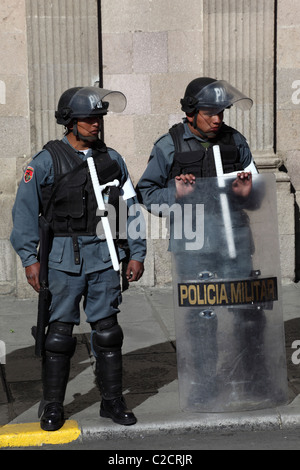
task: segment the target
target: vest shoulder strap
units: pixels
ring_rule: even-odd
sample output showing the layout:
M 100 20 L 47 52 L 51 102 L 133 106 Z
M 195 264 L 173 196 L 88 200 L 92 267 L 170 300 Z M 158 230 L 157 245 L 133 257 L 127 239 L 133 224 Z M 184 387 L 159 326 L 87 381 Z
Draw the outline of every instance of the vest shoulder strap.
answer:
M 184 132 L 185 132 L 183 123 L 179 123 L 174 125 L 169 129 L 169 132 L 173 140 L 174 145 L 175 149 L 175 153 L 180 153 L 194 151 L 198 151 L 199 149 L 199 142 L 195 139 L 190 139 L 186 140 L 183 138 Z
M 173 140 L 175 148 L 175 151 L 176 153 L 181 151 L 182 144 L 183 138 L 184 127 L 182 123 L 180 123 L 172 126 L 169 130 L 169 132 Z
M 43 148 L 49 151 L 51 155 L 53 163 L 54 175 L 55 181 L 62 174 L 68 173 L 83 162 L 70 145 L 67 144 L 60 140 L 54 140 L 48 142 Z

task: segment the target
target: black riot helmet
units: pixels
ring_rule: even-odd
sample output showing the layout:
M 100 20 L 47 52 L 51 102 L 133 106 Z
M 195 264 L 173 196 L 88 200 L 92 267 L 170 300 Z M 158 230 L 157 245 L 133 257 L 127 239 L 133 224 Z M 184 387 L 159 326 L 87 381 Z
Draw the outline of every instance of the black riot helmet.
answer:
M 82 119 L 94 116 L 103 116 L 107 114 L 108 110 L 115 112 L 121 112 L 125 109 L 127 101 L 125 96 L 120 91 L 113 91 L 91 86 L 92 87 L 74 87 L 67 90 L 60 97 L 55 115 L 57 123 L 66 126 L 74 119 Z
M 195 79 L 189 83 L 186 89 L 184 97 L 181 101 L 181 109 L 187 113 L 194 113 L 200 110 L 210 110 L 214 114 L 218 114 L 227 108 L 231 108 L 234 104 L 244 110 L 249 110 L 254 102 L 224 80 L 218 80 L 208 77 L 201 77 Z

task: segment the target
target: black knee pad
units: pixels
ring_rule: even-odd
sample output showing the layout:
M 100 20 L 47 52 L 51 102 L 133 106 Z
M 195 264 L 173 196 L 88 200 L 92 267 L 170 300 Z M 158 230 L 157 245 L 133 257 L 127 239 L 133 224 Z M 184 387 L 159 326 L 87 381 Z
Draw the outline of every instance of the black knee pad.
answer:
M 100 352 L 116 351 L 122 349 L 123 339 L 123 333 L 122 329 L 118 323 L 116 315 L 100 320 L 92 325 L 93 330 L 91 334 L 91 345 L 94 354 L 96 358 Z
M 57 355 L 64 355 L 72 357 L 75 351 L 77 339 L 72 337 L 72 333 L 74 324 L 70 323 L 58 322 L 58 321 L 50 324 L 49 326 L 45 343 L 45 347 L 46 353 Z

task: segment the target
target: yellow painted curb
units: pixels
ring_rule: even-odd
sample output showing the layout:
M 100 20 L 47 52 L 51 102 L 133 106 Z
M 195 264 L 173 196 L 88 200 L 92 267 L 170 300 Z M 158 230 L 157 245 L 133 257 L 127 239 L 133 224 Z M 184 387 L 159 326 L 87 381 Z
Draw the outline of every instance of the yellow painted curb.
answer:
M 62 428 L 56 431 L 51 432 L 49 431 L 43 431 L 40 427 L 40 423 L 9 424 L 0 427 L 0 447 L 17 447 L 40 446 L 44 444 L 62 444 L 71 442 L 77 439 L 81 433 L 76 420 L 67 420 Z

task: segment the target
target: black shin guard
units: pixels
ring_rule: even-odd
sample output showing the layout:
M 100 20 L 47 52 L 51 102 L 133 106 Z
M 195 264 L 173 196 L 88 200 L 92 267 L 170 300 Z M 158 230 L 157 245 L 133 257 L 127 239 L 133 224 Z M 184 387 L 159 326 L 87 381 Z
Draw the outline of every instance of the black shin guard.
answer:
M 92 324 L 93 331 L 91 337 L 91 343 L 94 354 L 96 358 L 96 378 L 101 394 L 104 399 L 109 400 L 122 396 L 122 354 L 121 350 L 123 342 L 123 333 L 121 328 L 117 321 L 117 317 L 114 315 L 112 316 Z
M 50 324 L 45 344 L 45 355 L 43 359 L 42 373 L 43 393 L 44 403 L 54 402 L 63 403 L 70 370 L 70 360 L 74 353 L 76 345 L 76 338 L 72 337 L 73 324 L 71 324 L 60 322 L 54 322 Z
M 100 352 L 96 359 L 96 376 L 97 382 L 101 392 L 102 397 L 108 400 L 122 396 L 122 356 L 121 351 L 114 351 L 112 352 Z

